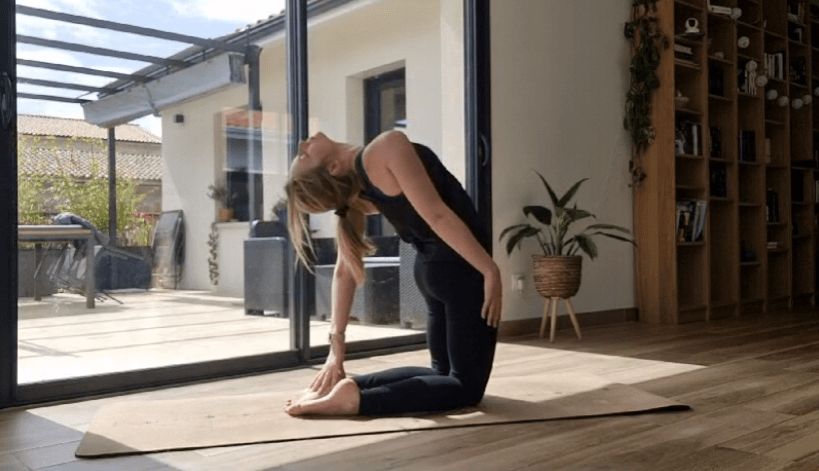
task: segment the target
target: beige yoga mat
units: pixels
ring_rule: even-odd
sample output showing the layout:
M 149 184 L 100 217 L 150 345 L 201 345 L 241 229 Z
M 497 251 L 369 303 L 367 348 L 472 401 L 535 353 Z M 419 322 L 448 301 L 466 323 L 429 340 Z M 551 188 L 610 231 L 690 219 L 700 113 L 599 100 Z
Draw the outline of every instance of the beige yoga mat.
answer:
M 343 418 L 311 417 L 293 418 L 283 411 L 284 402 L 294 394 L 279 393 L 166 400 L 120 402 L 102 408 L 97 414 L 76 451 L 77 457 L 94 457 L 248 444 L 454 427 L 512 423 L 611 415 L 667 410 L 687 410 L 688 406 L 621 384 L 609 382 L 594 376 L 543 373 L 534 375 L 496 378 L 490 380 L 484 400 L 476 407 L 445 414 L 374 418 L 352 417 Z

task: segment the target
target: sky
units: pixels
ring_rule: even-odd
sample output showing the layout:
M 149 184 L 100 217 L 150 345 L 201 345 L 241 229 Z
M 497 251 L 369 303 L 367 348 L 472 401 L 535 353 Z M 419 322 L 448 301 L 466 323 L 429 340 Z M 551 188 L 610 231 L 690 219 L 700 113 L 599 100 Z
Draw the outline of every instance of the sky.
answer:
M 18 0 L 17 4 L 59 12 L 151 28 L 205 38 L 219 37 L 281 12 L 286 0 Z M 187 48 L 189 44 L 169 41 L 17 14 L 17 34 L 64 41 L 152 56 L 166 57 Z M 19 43 L 17 47 L 18 58 L 127 73 L 133 73 L 151 64 L 42 47 Z M 116 79 L 23 66 L 17 66 L 17 76 L 21 77 L 96 86 L 102 86 Z M 18 113 L 83 119 L 82 105 L 27 99 L 18 99 Z M 18 84 L 18 93 L 25 93 L 94 99 L 96 95 L 81 91 L 34 86 L 29 84 Z M 159 117 L 149 116 L 134 122 L 161 137 L 161 123 Z

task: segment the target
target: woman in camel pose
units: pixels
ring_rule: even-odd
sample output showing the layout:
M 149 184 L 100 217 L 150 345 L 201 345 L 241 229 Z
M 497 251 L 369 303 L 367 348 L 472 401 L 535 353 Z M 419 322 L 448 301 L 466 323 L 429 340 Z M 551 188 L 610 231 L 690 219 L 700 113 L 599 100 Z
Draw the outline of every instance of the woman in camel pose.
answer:
M 464 189 L 429 148 L 409 141 L 401 131 L 387 131 L 363 148 L 334 141 L 320 132 L 301 143 L 286 186 L 289 213 L 288 228 L 299 259 L 308 265 L 307 247 L 311 247 L 305 216 L 334 210 L 339 219 L 336 237 L 338 253 L 332 284 L 332 309 L 330 331 L 330 353 L 325 363 L 303 396 L 288 402 L 284 410 L 291 415 L 317 414 L 338 415 L 387 415 L 446 411 L 475 405 L 482 399 L 491 370 L 502 306 L 502 289 L 499 270 L 489 254 L 490 236 Z M 400 367 L 347 379 L 344 370 L 344 337 L 355 290 L 364 280 L 363 256 L 374 253 L 373 244 L 364 236 L 365 215 L 383 213 L 404 241 L 412 243 L 418 252 L 414 269 L 417 284 L 428 305 L 427 341 L 431 356 L 431 367 Z

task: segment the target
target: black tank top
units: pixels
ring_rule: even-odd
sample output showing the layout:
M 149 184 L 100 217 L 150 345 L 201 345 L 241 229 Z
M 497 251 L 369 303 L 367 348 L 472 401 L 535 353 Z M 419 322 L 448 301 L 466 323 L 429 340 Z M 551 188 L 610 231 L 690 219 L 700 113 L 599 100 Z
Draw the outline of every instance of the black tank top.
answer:
M 364 181 L 364 187 L 361 192 L 361 197 L 373 203 L 395 228 L 400 238 L 417 249 L 419 258 L 423 261 L 440 261 L 463 260 L 461 256 L 456 252 L 434 232 L 418 213 L 404 195 L 388 196 L 375 187 L 369 179 L 364 169 L 362 159 L 363 149 L 355 158 L 356 169 Z M 414 143 L 415 150 L 426 169 L 441 198 L 465 223 L 482 246 L 489 252 L 491 241 L 486 225 L 479 216 L 470 198 L 459 182 L 445 167 L 434 152 L 425 145 Z

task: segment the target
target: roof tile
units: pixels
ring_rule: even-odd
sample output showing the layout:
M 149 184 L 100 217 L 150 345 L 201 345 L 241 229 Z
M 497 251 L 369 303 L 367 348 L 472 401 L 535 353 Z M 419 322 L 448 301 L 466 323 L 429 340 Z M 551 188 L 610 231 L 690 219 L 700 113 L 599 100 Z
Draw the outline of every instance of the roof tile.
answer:
M 51 175 L 56 175 L 66 172 L 75 177 L 82 178 L 92 178 L 92 169 L 96 168 L 97 175 L 107 175 L 108 169 L 108 157 L 106 152 L 85 151 L 68 149 L 49 149 L 38 147 L 26 147 L 21 149 L 20 164 L 22 173 L 27 174 L 40 172 Z M 142 180 L 161 180 L 162 174 L 161 155 L 117 153 L 116 171 L 118 177 Z
M 33 135 L 103 139 L 107 139 L 108 135 L 107 130 L 80 119 L 61 118 L 45 116 L 29 115 L 18 115 L 18 134 Z M 117 141 L 125 141 L 147 143 L 161 143 L 161 139 L 138 125 L 126 124 L 115 127 Z

